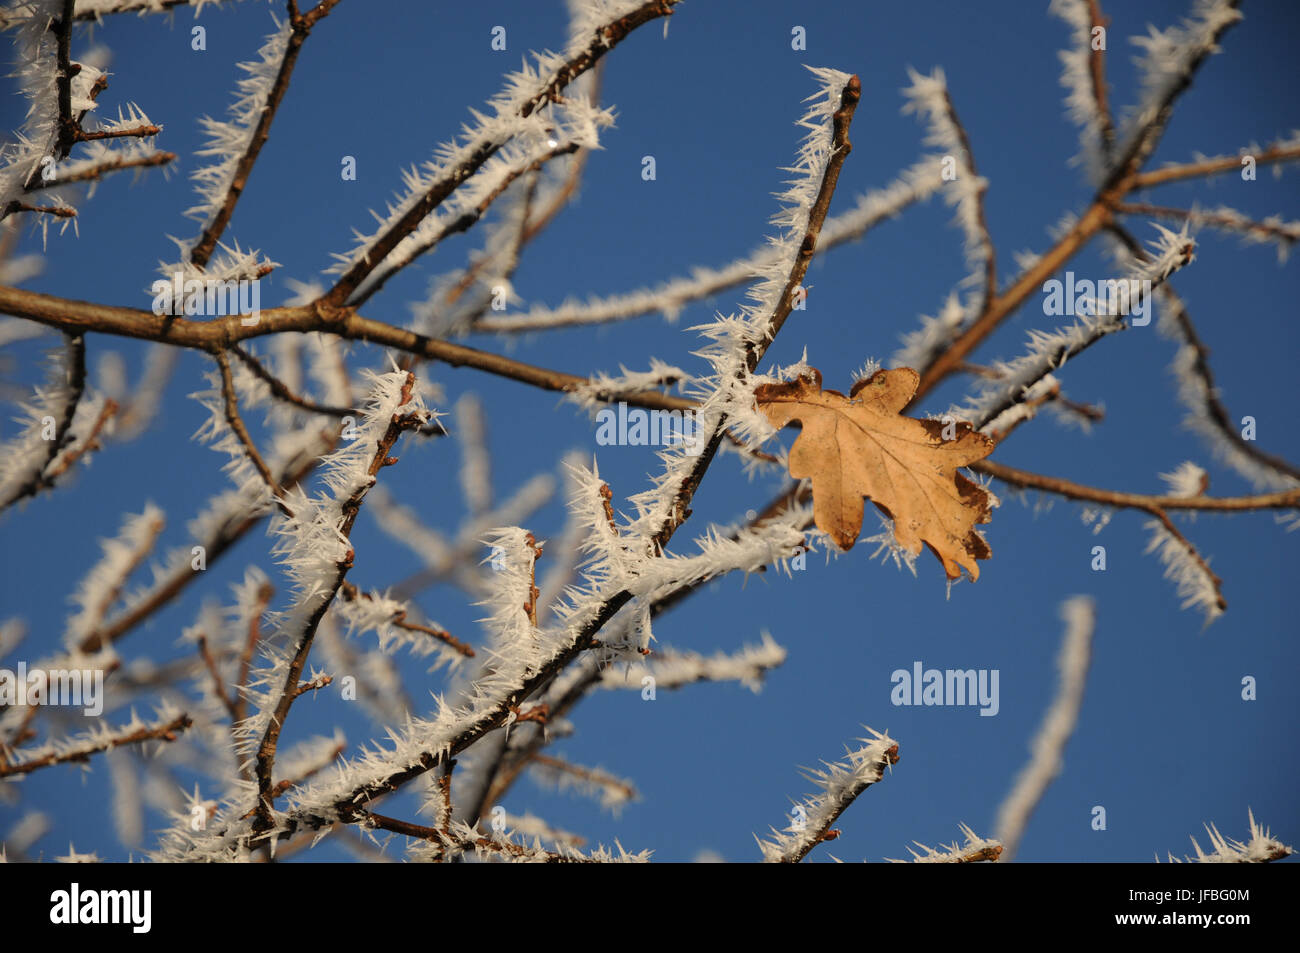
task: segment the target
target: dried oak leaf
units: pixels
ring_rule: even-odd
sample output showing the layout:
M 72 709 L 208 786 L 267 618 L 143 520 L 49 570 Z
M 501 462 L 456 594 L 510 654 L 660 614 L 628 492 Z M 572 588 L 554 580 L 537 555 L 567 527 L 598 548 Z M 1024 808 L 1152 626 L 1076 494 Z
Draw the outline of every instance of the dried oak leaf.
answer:
M 815 524 L 845 550 L 853 547 L 862 526 L 865 496 L 893 521 L 895 538 L 909 553 L 918 554 L 923 541 L 941 561 L 948 579 L 958 578 L 963 567 L 973 581 L 980 575 L 977 560 L 988 559 L 992 551 L 974 526 L 990 521 L 990 497 L 985 490 L 956 470 L 989 455 L 995 443 L 963 422 L 923 421 L 899 415 L 916 391 L 920 376 L 910 367 L 879 371 L 854 385 L 848 396 L 821 387 L 821 373 L 812 367 L 809 373 L 794 381 L 761 385 L 754 390 L 758 409 L 778 428 L 799 420 L 803 427 L 788 456 L 791 477 L 812 480 Z M 945 428 L 953 439 L 944 440 Z

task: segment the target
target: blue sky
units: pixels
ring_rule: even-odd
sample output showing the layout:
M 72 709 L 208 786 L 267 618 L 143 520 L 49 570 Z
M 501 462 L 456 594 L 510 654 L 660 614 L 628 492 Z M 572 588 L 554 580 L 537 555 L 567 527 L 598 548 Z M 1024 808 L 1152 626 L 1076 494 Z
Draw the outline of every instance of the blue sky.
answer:
M 867 546 L 793 574 L 722 579 L 657 622 L 661 642 L 697 651 L 734 650 L 768 632 L 791 653 L 757 696 L 736 685 L 698 685 L 644 702 L 637 692 L 604 692 L 583 702 L 555 753 L 633 779 L 643 798 L 613 818 L 588 801 L 521 781 L 505 803 L 588 837 L 684 861 L 707 849 L 735 861 L 759 857 L 752 835 L 782 824 L 791 799 L 811 790 L 797 769 L 839 756 L 865 723 L 899 741 L 901 762 L 844 815 L 841 840 L 813 854 L 853 860 L 904 856 L 909 842 L 952 842 L 962 821 L 987 835 L 1054 692 L 1062 600 L 1079 593 L 1096 599 L 1097 628 L 1087 696 L 1061 772 L 1030 823 L 1018 857 L 1027 861 L 1142 861 L 1187 849 L 1206 821 L 1244 838 L 1248 807 L 1287 844 L 1300 839 L 1294 731 L 1300 707 L 1289 683 L 1300 661 L 1291 591 L 1299 539 L 1261 512 L 1180 522 L 1223 579 L 1228 612 L 1206 630 L 1144 549 L 1143 515 L 1122 511 L 1095 537 L 1075 504 L 1005 493 L 986 534 L 994 552 L 977 583 L 946 589 L 939 563 L 923 553 L 915 577 L 870 559 Z M 580 197 L 527 253 L 514 287 L 528 304 L 641 288 L 701 265 L 722 265 L 761 243 L 801 133 L 793 126 L 814 86 L 805 64 L 858 72 L 864 89 L 833 213 L 862 191 L 883 185 L 924 151 L 922 125 L 899 112 L 908 69 L 942 66 L 988 189 L 987 217 L 1005 279 L 1015 251 L 1049 248 L 1048 226 L 1090 199 L 1058 81 L 1067 28 L 1040 4 L 725 4 L 687 0 L 669 26 L 647 25 L 610 55 L 602 93 L 619 118 L 589 162 Z M 290 91 L 227 235 L 282 264 L 263 284 L 263 307 L 289 295 L 283 278 L 314 278 L 398 188 L 400 171 L 450 137 L 529 50 L 564 43 L 564 8 L 556 2 L 451 4 L 343 1 L 307 42 Z M 237 73 L 272 26 L 264 2 L 203 13 L 207 51 L 190 50 L 189 19 L 116 17 L 92 33 L 114 51 L 106 103 L 138 102 L 164 130 L 157 144 L 182 156 L 172 174 L 107 180 L 81 209 L 78 234 L 50 235 L 45 270 L 26 288 L 143 308 L 157 262 L 174 254 L 169 235 L 189 238 L 198 115 L 223 113 Z M 183 524 L 224 481 L 211 451 L 190 439 L 205 415 L 194 400 L 206 360 L 184 354 L 155 429 L 133 444 L 111 443 L 74 482 L 4 517 L 0 614 L 28 620 L 27 658 L 56 643 L 69 610 L 65 597 L 127 513 L 152 500 L 170 515 L 164 546 L 184 541 Z M 1106 420 L 1086 434 L 1042 416 L 997 450 L 994 461 L 1113 489 L 1160 493 L 1158 474 L 1190 459 L 1209 469 L 1211 493 L 1236 496 L 1252 489 L 1184 428 L 1168 365 L 1175 349 L 1151 324 L 1105 340 L 1060 374 L 1071 398 L 1106 405 Z M 886 361 L 923 314 L 933 314 L 965 270 L 951 210 L 937 198 L 814 262 L 808 310 L 794 313 L 768 357 L 782 364 L 807 356 L 838 389 L 871 357 Z M 1293 400 L 1298 276 L 1272 249 L 1202 231 L 1196 261 L 1174 280 L 1210 350 L 1222 397 L 1234 416 L 1255 416 L 1260 447 L 1294 459 L 1300 436 Z M 1253 2 L 1184 98 L 1152 164 L 1236 151 L 1295 130 L 1297 10 L 1289 4 Z M 592 422 L 555 396 L 473 371 L 429 367 L 448 399 L 477 393 L 489 414 L 494 486 L 501 497 L 572 449 L 595 456 L 617 498 L 641 491 L 656 461 L 648 447 L 596 447 Z M 741 289 L 689 307 L 674 325 L 659 317 L 471 344 L 574 374 L 644 368 L 652 356 L 699 371 L 697 324 L 740 305 Z M 108 771 L 100 764 L 40 771 L 23 784 L 22 808 L 40 805 L 56 822 L 37 848 L 50 857 L 68 847 L 126 858 L 112 831 Z M 275 572 L 265 535 L 255 531 L 121 650 L 169 659 L 205 597 L 223 600 L 248 564 Z M 996 718 L 960 707 L 893 707 L 890 673 L 920 660 L 926 667 L 998 669 L 1001 695 Z M 412 443 L 382 479 L 432 525 L 453 530 L 459 517 L 456 446 Z M 1248 182 L 1233 176 L 1161 187 L 1149 200 L 1168 205 L 1229 205 L 1255 217 L 1295 218 L 1300 195 L 1294 170 Z M 1117 107 L 1136 97 L 1129 36 L 1179 19 L 1184 2 L 1113 3 L 1108 76 Z M 780 489 L 774 477 L 749 482 L 729 456 L 710 469 L 687 528 L 735 520 Z M 432 277 L 463 264 L 474 234 L 453 240 L 394 280 L 363 310 L 370 317 L 402 324 Z M 388 586 L 417 567 L 363 516 L 355 534 L 358 586 Z M 350 706 L 325 692 L 294 707 L 292 738 L 343 726 L 354 748 L 377 734 Z M 974 358 L 1014 358 L 1028 331 L 1055 326 L 1033 297 Z M 449 586 L 419 597 L 427 614 L 472 640 L 480 610 Z M 32 384 L 46 339 L 7 348 L 6 380 Z M 137 377 L 143 347 L 91 336 L 90 356 L 117 349 Z M 421 700 L 444 683 L 406 660 L 406 689 Z M 920 410 L 941 413 L 971 382 L 957 377 L 928 397 Z M 540 537 L 556 537 L 565 517 L 558 501 L 527 524 Z M 1072 262 L 1078 276 L 1108 277 L 1109 263 L 1094 246 Z M 19 124 L 18 98 L 0 95 L 0 127 Z M 340 156 L 357 157 L 357 181 L 340 181 Z M 375 366 L 380 353 L 357 345 L 350 363 Z M 1107 546 L 1108 571 L 1090 570 L 1092 546 Z M 507 27 L 507 52 L 490 50 L 492 26 Z M 385 811 L 412 818 L 413 799 L 395 798 Z M 1258 700 L 1240 699 L 1243 676 L 1258 678 Z M 807 28 L 807 51 L 791 50 L 792 26 Z M 656 156 L 657 179 L 641 180 L 642 156 Z M 26 229 L 20 251 L 40 250 L 40 234 Z M 304 859 L 347 857 L 324 843 Z M 0 833 L 20 815 L 0 801 Z M 1106 807 L 1107 830 L 1090 827 L 1095 805 Z

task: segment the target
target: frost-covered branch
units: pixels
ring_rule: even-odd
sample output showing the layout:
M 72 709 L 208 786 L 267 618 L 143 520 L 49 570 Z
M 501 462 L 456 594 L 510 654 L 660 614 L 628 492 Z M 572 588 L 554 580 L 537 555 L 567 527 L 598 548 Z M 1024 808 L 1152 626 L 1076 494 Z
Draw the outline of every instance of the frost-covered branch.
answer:
M 818 844 L 838 837 L 840 832 L 830 829 L 832 825 L 863 791 L 883 778 L 885 771 L 899 760 L 898 744 L 886 734 L 869 729 L 872 739 L 862 739 L 864 746 L 856 749 L 848 748 L 845 760 L 825 763 L 826 770 L 807 769 L 805 776 L 817 786 L 819 792 L 796 803 L 791 812 L 793 820 L 782 832 L 772 828 L 772 835 L 765 840 L 757 838 L 765 862 L 798 863 Z
M 1155 553 L 1165 569 L 1165 578 L 1174 582 L 1178 596 L 1182 598 L 1181 608 L 1195 607 L 1203 613 L 1207 625 L 1219 617 L 1228 607 L 1222 592 L 1222 581 L 1210 568 L 1208 562 L 1176 526 L 1163 510 L 1155 510 L 1156 519 L 1146 522 L 1145 527 L 1151 534 L 1145 553 Z
M 140 514 L 126 517 L 117 539 L 100 541 L 104 556 L 81 580 L 72 599 L 79 610 L 68 620 L 64 642 L 70 646 L 79 645 L 88 634 L 100 626 L 108 611 L 117 601 L 128 580 L 148 556 L 164 526 L 164 513 L 157 507 L 149 503 Z
M 1140 203 L 1119 203 L 1115 210 L 1121 214 L 1149 216 L 1187 222 L 1193 225 L 1207 225 L 1222 231 L 1240 235 L 1244 242 L 1255 244 L 1275 244 L 1278 250 L 1279 262 L 1285 262 L 1290 248 L 1300 237 L 1300 221 L 1285 221 L 1278 214 L 1261 220 L 1251 219 L 1238 211 L 1225 206 L 1207 210 L 1178 208 Z
M 388 454 L 403 431 L 424 425 L 430 416 L 414 389 L 414 374 L 396 372 L 374 377 L 373 388 L 356 440 L 329 458 L 323 479 L 331 495 L 312 501 L 299 488 L 286 493 L 288 514 L 275 531 L 280 539 L 279 548 L 295 586 L 295 608 L 281 620 L 281 627 L 293 637 L 293 653 L 275 658 L 271 670 L 262 674 L 258 713 L 240 726 L 241 737 L 251 740 L 261 734 L 255 753 L 259 798 L 255 830 L 262 832 L 274 826 L 273 772 L 280 733 L 292 702 L 298 697 L 300 680 L 319 622 L 336 595 L 353 563 L 354 552 L 348 539 L 366 493 L 371 489 L 381 468 L 398 462 Z M 282 681 L 276 700 L 277 675 Z
M 276 497 L 282 507 L 287 507 L 283 500 L 286 492 L 275 480 L 247 429 L 239 412 L 237 391 L 227 355 L 224 351 L 218 351 L 214 357 L 220 370 L 223 405 L 227 425 L 237 438 L 249 460 L 272 495 Z
M 278 377 L 274 375 L 257 359 L 242 348 L 235 346 L 230 349 L 240 361 L 269 387 L 273 395 L 286 402 L 309 412 L 335 417 L 360 417 L 360 411 L 350 407 L 337 407 L 324 405 L 295 393 Z
M 1155 150 L 1172 115 L 1175 101 L 1189 87 L 1197 71 L 1207 57 L 1219 51 L 1218 42 L 1226 31 L 1243 18 L 1237 8 L 1241 0 L 1196 0 L 1191 15 L 1180 25 L 1161 30 L 1150 28 L 1149 35 L 1131 40 L 1144 51 L 1138 62 L 1142 93 L 1123 132 L 1106 184 L 1111 185 L 1136 172 Z
M 481 861 L 492 860 L 528 863 L 580 863 L 645 862 L 649 860 L 649 850 L 631 854 L 616 843 L 616 852 L 601 847 L 589 854 L 584 854 L 575 847 L 561 843 L 553 850 L 546 850 L 535 841 L 532 846 L 521 845 L 504 838 L 488 838 L 463 823 L 453 823 L 448 831 L 416 824 L 368 811 L 363 814 L 362 823 L 369 827 L 391 831 L 408 837 L 430 842 L 424 849 L 413 854 L 416 860 L 442 862 L 467 853 Z
M 219 7 L 222 3 L 233 4 L 244 0 L 75 0 L 74 18 L 79 21 L 100 21 L 103 17 L 116 14 L 133 13 L 141 16 L 153 13 L 170 12 L 183 7 L 192 8 L 196 17 L 207 7 Z M 10 7 L 0 13 L 0 30 L 7 30 L 23 23 L 31 14 L 26 8 L 30 6 L 30 0 L 16 0 Z
M 913 842 L 921 851 L 908 847 L 912 857 L 910 861 L 890 860 L 894 863 L 964 863 L 995 862 L 1002 858 L 1004 847 L 998 840 L 981 838 L 967 825 L 961 823 L 960 828 L 966 842 L 943 845 L 936 849 L 927 846 L 918 841 Z
M 640 799 L 640 795 L 633 783 L 602 769 L 579 765 L 557 757 L 535 754 L 529 763 L 531 777 L 536 781 L 559 791 L 575 791 L 598 799 L 601 807 L 616 814 L 628 803 Z
M 1095 626 L 1095 610 L 1092 600 L 1086 597 L 1074 597 L 1061 605 L 1061 614 L 1067 626 L 1058 658 L 1059 683 L 1056 695 L 1031 745 L 1032 758 L 1019 774 L 1013 787 L 999 808 L 996 825 L 998 841 L 1002 844 L 1003 860 L 1013 860 L 1029 820 L 1050 784 L 1060 772 L 1064 762 L 1064 749 L 1077 724 L 1092 654 L 1092 642 Z
M 1171 366 L 1178 385 L 1177 396 L 1188 412 L 1185 424 L 1205 438 L 1217 455 L 1258 489 L 1280 489 L 1300 486 L 1300 466 L 1256 448 L 1253 442 L 1245 440 L 1221 400 L 1209 362 L 1209 351 L 1202 342 L 1181 298 L 1169 284 L 1160 286 L 1159 292 L 1166 303 L 1156 327 L 1161 334 L 1180 343 Z M 1109 229 L 1130 253 L 1139 257 L 1143 254 L 1135 239 L 1121 227 Z
M 1205 58 L 1217 49 L 1217 38 L 1241 17 L 1236 10 L 1237 0 L 1197 0 L 1195 15 L 1183 28 L 1176 28 L 1143 41 L 1149 52 L 1143 66 L 1146 79 L 1146 93 L 1117 156 L 1091 204 L 1058 239 L 1055 245 L 987 304 L 980 316 L 966 327 L 924 372 L 912 401 L 913 405 L 970 358 L 972 352 L 1100 230 L 1114 223 L 1113 205 L 1141 184 L 1137 175 L 1157 145 L 1180 94 L 1185 91 Z
M 33 400 L 22 405 L 25 417 L 22 432 L 0 449 L 0 510 L 49 488 L 85 453 L 98 447 L 97 437 L 116 410 L 116 405 L 97 396 L 85 397 L 86 376 L 84 336 L 67 333 L 64 349 L 52 359 L 47 386 L 36 389 Z
M 1068 91 L 1066 102 L 1070 116 L 1080 127 L 1080 140 L 1083 160 L 1091 179 L 1096 183 L 1107 167 L 1114 144 L 1115 135 L 1108 102 L 1104 62 L 1106 47 L 1104 40 L 1107 21 L 1103 18 L 1098 0 L 1053 0 L 1049 9 L 1070 27 L 1072 47 L 1059 54 L 1063 65 L 1061 83 Z
M 759 646 L 748 646 L 736 653 L 720 652 L 707 657 L 697 653 L 657 650 L 645 662 L 625 667 L 612 667 L 605 669 L 600 680 L 601 687 L 612 689 L 632 688 L 641 690 L 644 678 L 653 678 L 656 688 L 672 689 L 699 682 L 737 682 L 755 692 L 759 691 L 768 672 L 784 664 L 788 652 L 765 633 Z
M 1170 163 L 1160 168 L 1138 173 L 1132 177 L 1131 185 L 1134 190 L 1143 189 L 1170 182 L 1180 181 L 1191 178 L 1202 178 L 1230 172 L 1239 173 L 1243 166 L 1243 159 L 1248 156 L 1259 166 L 1300 160 L 1300 129 L 1285 139 L 1262 149 L 1248 146 L 1238 154 L 1210 158 L 1202 157 L 1188 163 Z
M 1256 822 L 1252 811 L 1248 811 L 1251 838 L 1245 843 L 1222 836 L 1214 825 L 1207 823 L 1206 828 L 1212 851 L 1205 853 L 1195 838 L 1191 838 L 1196 856 L 1183 858 L 1185 862 L 1206 863 L 1268 863 L 1286 858 L 1294 852 L 1292 848 L 1272 838 L 1269 830 Z M 1171 862 L 1181 862 L 1170 853 L 1167 858 Z
M 984 211 L 984 197 L 988 187 L 988 181 L 979 177 L 967 132 L 957 116 L 942 69 L 936 68 L 928 77 L 909 69 L 912 85 L 903 91 L 909 101 L 903 110 L 925 116 L 928 127 L 926 143 L 946 151 L 941 161 L 960 162 L 960 170 L 955 170 L 945 187 L 947 203 L 956 207 L 956 220 L 964 235 L 964 249 L 968 266 L 975 269 L 968 281 L 983 281 L 982 301 L 968 309 L 971 316 L 981 315 L 987 309 L 997 292 L 996 258 Z
M 474 649 L 444 629 L 415 622 L 406 618 L 411 609 L 402 602 L 374 593 L 361 592 L 354 584 L 344 582 L 340 590 L 341 603 L 336 607 L 341 616 L 353 630 L 373 629 L 379 633 L 381 646 L 387 648 L 392 638 L 390 629 L 394 628 L 421 635 L 445 645 L 461 656 L 471 658 L 475 656 Z
M 258 53 L 259 60 L 237 66 L 248 74 L 237 82 L 237 99 L 230 108 L 230 120 L 222 121 L 206 118 L 201 121 L 209 141 L 196 155 L 220 157 L 219 161 L 194 172 L 201 202 L 186 213 L 204 222 L 202 231 L 189 251 L 188 260 L 201 269 L 207 264 L 230 220 L 250 174 L 269 136 L 270 127 L 286 92 L 301 48 L 314 25 L 329 13 L 340 0 L 321 0 L 310 11 L 301 15 L 292 1 L 289 15 L 265 41 Z
M 1048 332 L 1034 330 L 1029 333 L 1030 349 L 1026 354 L 1010 362 L 997 362 L 992 369 L 994 375 L 981 380 L 977 392 L 966 404 L 951 411 L 958 419 L 970 419 L 976 429 L 989 433 L 1006 430 L 1019 421 L 1017 417 L 1033 411 L 1027 405 L 1042 392 L 1034 387 L 1046 384 L 1052 372 L 1105 336 L 1125 329 L 1124 316 L 1153 305 L 1146 289 L 1158 289 L 1175 272 L 1194 260 L 1194 245 L 1186 236 L 1157 227 L 1161 231 L 1153 254 L 1131 261 L 1127 275 L 1115 280 L 1098 282 L 1097 296 L 1083 300 L 1081 309 L 1076 302 L 1075 309 L 1081 313 L 1080 320 L 1068 327 Z
M 1015 487 L 1046 492 L 1082 502 L 1095 503 L 1121 509 L 1130 508 L 1149 511 L 1157 510 L 1215 511 L 1220 512 L 1266 509 L 1289 509 L 1300 506 L 1300 489 L 1238 497 L 1183 496 L 1155 496 L 1102 489 L 1060 478 L 1046 476 L 1015 468 L 985 459 L 970 465 L 970 469 L 993 477 Z
M 129 724 L 117 729 L 103 725 L 83 735 L 54 741 L 38 748 L 28 750 L 25 760 L 10 762 L 0 750 L 0 778 L 25 774 L 41 768 L 63 763 L 84 763 L 93 755 L 113 748 L 156 740 L 173 741 L 193 723 L 187 714 L 171 716 L 163 715 L 157 723 L 147 724 L 134 717 Z

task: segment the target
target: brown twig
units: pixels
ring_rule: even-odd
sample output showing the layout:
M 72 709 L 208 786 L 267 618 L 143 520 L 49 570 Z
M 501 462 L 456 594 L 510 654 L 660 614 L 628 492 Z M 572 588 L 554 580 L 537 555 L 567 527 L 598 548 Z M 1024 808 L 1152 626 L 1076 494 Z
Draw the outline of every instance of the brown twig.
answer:
M 476 657 L 474 649 L 444 630 L 408 621 L 406 617 L 407 612 L 403 610 L 387 621 L 391 624 L 408 631 L 426 634 L 447 645 L 464 657 Z M 355 584 L 345 581 L 340 588 L 339 597 L 347 601 L 365 600 L 373 602 L 373 597 L 369 594 L 361 591 Z
M 30 193 L 44 189 L 59 187 L 81 182 L 96 181 L 110 173 L 124 170 L 163 166 L 175 160 L 177 154 L 164 151 L 156 151 L 147 155 L 133 158 L 116 157 L 108 159 L 97 165 L 53 179 L 47 180 L 41 177 L 25 186 L 25 191 Z
M 0 220 L 11 214 L 23 212 L 47 214 L 60 218 L 75 218 L 77 214 L 75 209 L 69 206 L 55 205 L 37 206 L 15 200 L 11 200 L 3 209 Z
M 359 417 L 361 412 L 353 408 L 322 405 L 292 392 L 286 385 L 255 358 L 240 347 L 236 345 L 229 348 L 253 373 L 267 384 L 274 396 L 301 409 L 314 413 L 341 418 L 350 416 Z
M 102 130 L 84 131 L 78 130 L 76 137 L 77 142 L 106 140 L 121 138 L 147 138 L 158 135 L 162 131 L 160 126 L 152 124 L 142 124 L 137 126 Z
M 1093 94 L 1100 120 L 1100 129 L 1101 137 L 1100 150 L 1104 161 L 1109 161 L 1115 145 L 1115 133 L 1108 101 L 1107 87 L 1105 79 L 1105 50 L 1093 47 L 1089 59 L 1090 75 Z M 1099 0 L 1087 0 L 1091 22 L 1094 29 L 1099 27 L 1105 31 L 1109 26 L 1111 21 L 1103 15 Z
M 71 61 L 70 49 L 73 18 L 76 0 L 63 0 L 61 15 L 49 28 L 55 31 L 56 39 L 58 122 L 58 135 L 55 148 L 60 159 L 66 158 L 77 138 L 80 130 L 71 108 L 71 80 L 80 70 L 80 66 L 74 66 Z
M 1227 442 L 1240 452 L 1266 468 L 1294 480 L 1300 480 L 1300 468 L 1284 459 L 1256 448 L 1252 442 L 1244 440 L 1233 424 L 1227 409 L 1218 397 L 1218 390 L 1209 362 L 1209 350 L 1201 340 L 1181 298 L 1168 283 L 1162 283 L 1158 290 L 1171 306 L 1170 319 L 1187 345 L 1192 348 L 1195 356 L 1192 370 L 1202 381 L 1202 411 Z M 1108 229 L 1133 255 L 1144 260 L 1149 257 L 1132 234 L 1121 226 L 1113 225 Z
M 1226 611 L 1227 603 L 1222 591 L 1222 579 L 1211 570 L 1208 564 L 1199 551 L 1175 525 L 1163 508 L 1154 507 L 1146 510 L 1161 523 L 1165 530 L 1187 553 L 1190 558 L 1194 560 L 1201 572 L 1209 579 L 1215 593 L 1215 602 L 1219 611 Z
M 1146 189 L 1154 186 L 1187 179 L 1207 177 L 1228 172 L 1239 172 L 1242 167 L 1242 157 L 1251 154 L 1257 167 L 1270 164 L 1300 159 L 1300 146 L 1284 147 L 1274 145 L 1256 154 L 1244 153 L 1240 155 L 1215 158 L 1180 164 L 1174 164 L 1158 169 L 1139 173 L 1133 176 L 1131 184 L 1132 190 Z
M 113 400 L 106 400 L 99 414 L 87 433 L 85 439 L 78 445 L 70 449 L 46 471 L 46 478 L 52 481 L 67 472 L 77 460 L 87 453 L 101 448 L 98 438 L 100 433 L 119 408 Z
M 206 636 L 200 633 L 197 640 L 198 651 L 205 667 L 211 676 L 216 696 L 230 715 L 232 720 L 232 726 L 241 719 L 237 716 L 236 701 L 228 694 L 217 661 L 210 651 Z
M 84 335 L 65 332 L 68 368 L 66 375 L 67 397 L 56 425 L 53 439 L 48 442 L 45 461 L 31 479 L 15 489 L 8 498 L 0 502 L 0 510 L 51 486 L 53 482 L 49 471 L 61 451 L 65 448 L 78 405 L 84 392 L 86 376 Z
M 469 840 L 462 840 L 441 829 L 407 822 L 371 811 L 364 811 L 358 816 L 358 821 L 368 827 L 386 830 L 416 839 L 429 841 L 439 846 L 444 857 L 449 850 L 461 850 L 477 848 L 510 856 L 526 856 L 530 859 L 542 859 L 549 863 L 576 863 L 589 862 L 584 858 L 531 848 L 482 836 Z
M 985 258 L 983 302 L 975 312 L 978 316 L 983 314 L 997 294 L 996 256 L 985 212 L 987 183 L 976 192 L 976 219 L 979 238 Z M 953 127 L 965 156 L 966 172 L 976 181 L 979 177 L 968 133 L 958 116 L 949 92 L 945 86 L 943 93 L 945 107 L 949 121 Z
M 1227 512 L 1269 509 L 1288 509 L 1300 507 L 1300 489 L 1237 497 L 1197 497 L 1155 496 L 1096 488 L 1062 478 L 1047 476 L 1011 467 L 985 459 L 971 464 L 970 469 L 993 477 L 1015 487 L 1043 491 L 1078 501 L 1100 504 L 1121 509 L 1134 508 L 1149 512 L 1157 510 L 1177 510 Z
M 246 455 L 276 500 L 283 513 L 291 519 L 294 514 L 284 501 L 285 491 L 275 480 L 256 446 L 243 421 L 238 408 L 238 398 L 226 351 L 216 351 L 213 356 L 218 365 L 221 374 L 225 416 L 228 424 L 245 450 Z
M 1265 238 L 1284 242 L 1289 246 L 1300 240 L 1300 226 L 1257 221 L 1218 213 L 1141 203 L 1120 203 L 1115 206 L 1116 213 L 1131 215 L 1140 215 L 1191 222 L 1195 224 L 1206 224 L 1226 230 L 1255 234 Z

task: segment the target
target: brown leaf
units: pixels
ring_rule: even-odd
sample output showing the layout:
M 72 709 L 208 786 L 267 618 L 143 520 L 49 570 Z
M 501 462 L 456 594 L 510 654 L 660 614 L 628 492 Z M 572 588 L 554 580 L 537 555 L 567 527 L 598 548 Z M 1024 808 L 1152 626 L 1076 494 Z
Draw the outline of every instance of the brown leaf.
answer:
M 923 421 L 899 415 L 918 387 L 919 375 L 910 368 L 884 369 L 855 384 L 848 397 L 834 390 L 821 390 L 821 373 L 812 367 L 810 373 L 792 382 L 761 385 L 754 391 L 758 408 L 777 428 L 798 420 L 804 425 L 789 454 L 789 473 L 797 479 L 812 479 L 815 524 L 845 550 L 853 546 L 862 526 L 865 496 L 893 520 L 895 538 L 909 553 L 918 554 L 923 541 L 942 562 L 948 579 L 958 578 L 963 567 L 974 581 L 980 575 L 977 560 L 988 559 L 992 552 L 974 525 L 991 521 L 988 492 L 956 470 L 989 455 L 995 443 L 963 422 L 946 425 L 938 421 Z M 954 439 L 942 439 L 946 427 Z

